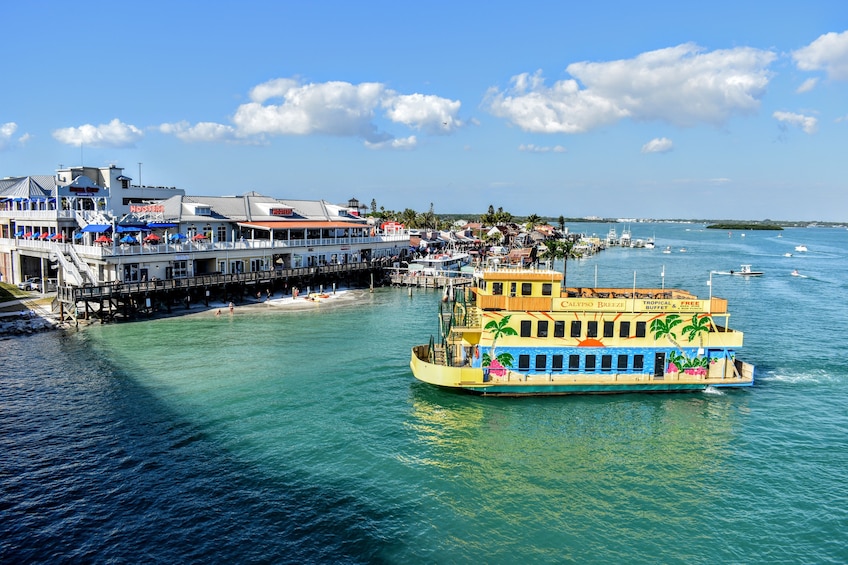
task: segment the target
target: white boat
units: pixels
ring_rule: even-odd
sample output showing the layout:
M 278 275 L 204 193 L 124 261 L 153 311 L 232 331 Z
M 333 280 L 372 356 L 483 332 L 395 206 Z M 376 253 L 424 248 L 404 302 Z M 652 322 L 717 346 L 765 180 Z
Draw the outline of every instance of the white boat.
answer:
M 440 253 L 429 255 L 410 261 L 408 269 L 409 274 L 421 274 L 427 276 L 457 276 L 463 267 L 469 265 L 471 261 L 470 254 L 457 252 L 458 253 Z
M 669 254 L 671 253 L 671 249 L 670 246 L 667 246 L 663 251 L 664 254 Z
M 795 251 L 800 252 L 807 252 L 808 250 L 806 246 L 802 244 L 795 247 Z
M 752 270 L 751 265 L 743 264 L 740 270 L 720 271 L 714 272 L 714 274 L 725 275 L 731 275 L 738 276 L 751 277 L 762 276 L 764 273 L 761 271 L 756 271 Z
M 786 252 L 784 255 L 784 257 L 791 257 L 793 256 L 792 253 Z

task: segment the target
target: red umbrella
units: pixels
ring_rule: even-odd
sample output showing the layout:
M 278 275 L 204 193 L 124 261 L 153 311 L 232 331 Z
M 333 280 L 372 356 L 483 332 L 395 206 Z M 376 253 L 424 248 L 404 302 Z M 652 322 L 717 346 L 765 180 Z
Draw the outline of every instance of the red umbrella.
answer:
M 201 233 L 202 234 L 198 234 L 193 237 L 194 240 L 201 240 L 206 239 L 206 237 L 205 235 Z
M 161 238 L 157 235 L 152 233 L 145 237 L 145 241 L 159 241 L 160 239 Z
M 102 235 L 95 239 L 95 243 L 111 243 L 111 239 L 104 235 Z

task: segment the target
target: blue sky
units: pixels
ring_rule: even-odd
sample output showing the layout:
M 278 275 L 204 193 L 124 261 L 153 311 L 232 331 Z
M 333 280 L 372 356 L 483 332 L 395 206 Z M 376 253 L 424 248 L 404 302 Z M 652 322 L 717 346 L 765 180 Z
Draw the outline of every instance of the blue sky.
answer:
M 848 3 L 843 1 L 583 2 L 260 2 L 33 2 L 0 3 L 4 39 L 0 64 L 5 85 L 0 91 L 0 176 L 52 174 L 59 165 L 117 166 L 142 184 L 180 187 L 192 194 L 241 194 L 253 190 L 272 196 L 343 202 L 352 197 L 390 209 L 480 214 L 491 204 L 517 215 L 848 221 Z

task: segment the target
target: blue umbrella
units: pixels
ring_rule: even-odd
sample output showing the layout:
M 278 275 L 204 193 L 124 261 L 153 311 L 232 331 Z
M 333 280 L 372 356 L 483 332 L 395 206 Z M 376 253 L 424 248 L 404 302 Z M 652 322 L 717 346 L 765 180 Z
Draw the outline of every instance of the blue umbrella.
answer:
M 170 239 L 173 241 L 177 241 L 181 240 L 186 239 L 185 235 L 181 233 L 175 233 L 170 235 Z
M 127 235 L 125 236 L 119 240 L 122 243 L 137 243 L 136 239 L 133 236 Z

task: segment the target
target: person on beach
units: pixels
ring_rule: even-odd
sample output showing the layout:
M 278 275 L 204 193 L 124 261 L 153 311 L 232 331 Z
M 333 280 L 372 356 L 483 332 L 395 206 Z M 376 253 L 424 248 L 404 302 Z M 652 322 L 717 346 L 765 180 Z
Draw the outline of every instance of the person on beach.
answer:
M 234 304 L 235 303 L 231 302 L 229 304 L 229 311 L 231 315 L 234 313 Z

